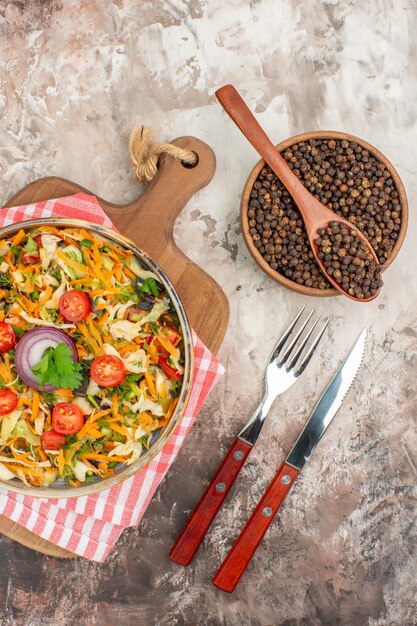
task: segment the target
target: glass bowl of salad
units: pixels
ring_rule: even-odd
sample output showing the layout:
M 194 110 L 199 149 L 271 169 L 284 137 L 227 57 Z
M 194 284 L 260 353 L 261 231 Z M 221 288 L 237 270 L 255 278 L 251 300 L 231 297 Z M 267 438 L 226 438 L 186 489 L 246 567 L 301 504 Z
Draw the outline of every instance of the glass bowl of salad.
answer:
M 163 447 L 178 423 L 190 392 L 193 367 L 193 346 L 190 328 L 184 309 L 172 284 L 159 267 L 131 241 L 113 230 L 81 220 L 57 219 L 38 219 L 0 228 L 0 486 L 15 492 L 33 496 L 60 498 L 86 495 L 114 486 L 145 466 Z

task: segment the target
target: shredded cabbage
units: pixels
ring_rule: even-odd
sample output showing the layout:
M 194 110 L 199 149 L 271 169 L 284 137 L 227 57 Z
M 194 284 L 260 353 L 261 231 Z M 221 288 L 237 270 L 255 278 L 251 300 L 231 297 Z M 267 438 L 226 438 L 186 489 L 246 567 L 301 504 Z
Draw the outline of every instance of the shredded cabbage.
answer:
M 1 438 L 3 442 L 6 442 L 16 425 L 22 413 L 22 410 L 15 410 L 9 414 L 4 416 L 1 422 Z
M 133 353 L 129 353 L 127 357 L 122 357 L 119 353 L 114 347 L 109 344 L 104 344 L 103 346 L 105 353 L 111 355 L 116 356 L 123 361 L 125 368 L 128 372 L 135 373 L 141 373 L 147 371 L 148 367 L 148 357 L 146 353 L 143 349 L 139 349 Z
M 59 286 L 53 293 L 52 297 L 44 304 L 47 309 L 58 309 L 60 297 L 68 290 L 68 282 L 65 276 L 61 270 L 60 274 L 61 278 L 61 282 Z
M 40 440 L 39 436 L 33 434 L 29 427 L 25 419 L 20 419 L 15 425 L 11 433 L 11 437 L 17 437 L 24 438 L 30 445 L 37 446 L 40 444 Z
M 43 270 L 47 270 L 51 262 L 51 261 L 55 259 L 58 242 L 62 239 L 52 234 L 41 234 L 41 240 L 42 246 L 40 250 L 41 265 Z
M 156 416 L 163 416 L 164 413 L 163 408 L 159 403 L 146 399 L 143 393 L 137 402 L 131 405 L 132 411 L 140 413 L 142 412 L 149 411 Z
M 15 474 L 12 472 L 7 468 L 0 461 L 0 480 L 6 481 L 15 478 Z M 10 459 L 8 459 L 8 462 L 10 462 Z
M 132 441 L 128 441 L 125 443 L 120 443 L 115 446 L 108 454 L 109 457 L 116 455 L 120 455 L 124 456 L 132 452 L 132 456 L 126 461 L 126 464 L 129 465 L 133 463 L 136 459 L 140 457 L 142 450 L 142 444 L 138 442 Z
M 75 466 L 73 466 L 73 470 L 74 474 L 79 481 L 81 482 L 85 482 L 86 474 L 90 469 L 85 463 L 77 459 Z
M 51 321 L 47 321 L 37 318 L 32 317 L 23 310 L 19 310 L 19 315 L 27 321 L 37 326 L 43 326 L 52 327 L 60 329 L 67 328 L 76 328 L 75 324 L 62 324 L 64 323 L 58 324 L 54 323 Z

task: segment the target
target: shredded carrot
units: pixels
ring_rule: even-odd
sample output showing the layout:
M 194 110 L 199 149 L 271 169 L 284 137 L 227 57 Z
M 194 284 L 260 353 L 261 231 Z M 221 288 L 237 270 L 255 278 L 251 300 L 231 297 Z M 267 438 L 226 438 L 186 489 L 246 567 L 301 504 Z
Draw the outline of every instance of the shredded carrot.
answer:
M 167 420 L 171 417 L 178 402 L 178 398 L 174 398 L 171 402 L 171 403 L 167 412 L 165 416 L 166 421 Z
M 93 427 L 88 430 L 87 434 L 96 438 L 97 439 L 102 437 L 103 436 L 100 430 L 98 430 L 98 429 Z
M 69 389 L 60 388 L 55 391 L 56 396 L 57 395 L 59 395 L 67 398 L 71 398 L 74 396 L 73 391 Z
M 148 388 L 146 379 L 145 378 L 140 382 L 139 386 L 140 388 L 143 392 L 146 400 L 155 401 L 155 398 L 153 394 L 151 395 L 150 389 Z
M 101 326 L 106 322 L 109 317 L 110 313 L 109 309 L 108 311 L 107 309 L 97 323 Z
M 19 230 L 12 241 L 12 243 L 11 247 L 16 246 L 22 241 L 25 236 L 25 232 L 22 228 L 21 230 Z
M 142 426 L 152 426 L 155 421 L 147 412 L 143 412 L 138 415 L 138 423 Z
M 113 398 L 112 396 L 112 412 L 114 417 L 117 417 L 119 409 L 118 395 L 117 394 L 114 394 Z
M 130 434 L 128 430 L 125 426 L 121 426 L 116 423 L 111 423 L 110 426 L 110 428 L 116 432 L 125 436 L 129 438 Z
M 172 344 L 161 331 L 156 336 L 158 341 L 160 342 L 163 348 L 171 354 L 174 358 L 178 358 L 180 353 L 179 354 L 179 349 L 173 346 Z
M 91 335 L 88 330 L 87 327 L 83 321 L 78 324 L 78 328 L 80 331 L 84 336 L 91 347 L 93 351 L 93 353 L 97 356 L 101 353 L 100 348 L 95 340 Z
M 10 363 L 10 358 L 8 352 L 4 353 L 4 360 L 7 374 L 8 378 L 8 382 L 11 382 L 12 380 L 12 373 Z
M 46 302 L 51 298 L 53 291 L 51 286 L 49 284 L 42 294 L 39 299 L 39 304 L 42 304 Z
M 127 267 L 124 268 L 124 273 L 130 278 L 133 280 L 136 280 L 137 277 L 136 274 Z
M 83 461 L 84 459 L 88 460 L 107 461 L 111 461 L 122 462 L 126 461 L 127 457 L 121 456 L 116 455 L 109 457 L 106 455 L 90 452 L 92 453 L 87 453 L 84 455 L 80 455 L 80 457 Z
M 121 280 L 121 276 L 122 270 L 121 265 L 118 263 L 117 263 L 114 268 L 114 275 L 116 280 L 119 281 Z
M 133 352 L 137 351 L 137 345 L 136 343 L 134 344 L 128 344 L 119 348 L 118 351 L 121 355 L 124 355 Z
M 144 375 L 150 391 L 153 395 L 156 395 L 155 381 L 155 377 L 149 372 L 147 370 L 144 374 Z
M 81 360 L 85 358 L 87 355 L 88 354 L 86 348 L 82 345 L 77 343 L 76 346 L 79 357 Z
M 62 447 L 59 451 L 56 461 L 60 474 L 62 474 L 65 463 L 64 453 Z
M 33 392 L 32 410 L 31 415 L 32 421 L 33 421 L 38 418 L 39 412 L 39 401 L 40 403 L 39 393 L 36 391 Z
M 21 298 L 16 298 L 17 301 L 23 309 L 24 310 L 28 313 L 32 313 L 36 310 L 37 306 L 37 304 L 36 303 L 31 301 L 27 298 L 24 296 L 19 297 Z
M 154 344 L 151 344 L 149 348 L 150 357 L 151 361 L 153 364 L 157 364 L 159 359 L 159 356 L 156 348 Z
M 101 351 L 103 348 L 103 344 L 100 333 L 96 329 L 92 320 L 91 315 L 89 315 L 86 320 L 88 327 L 92 337 L 93 337 L 100 349 Z
M 47 455 L 45 453 L 41 447 L 42 446 L 38 446 L 36 449 L 37 454 L 39 455 L 42 461 L 47 461 L 48 459 Z
M 102 266 L 102 258 L 100 253 L 98 247 L 97 243 L 93 243 L 93 244 L 90 249 L 93 258 L 95 263 L 95 269 L 100 269 Z
M 70 281 L 70 286 L 80 285 L 91 280 L 91 277 L 87 276 L 82 278 L 81 278 Z
M 16 407 L 17 409 L 19 408 L 24 404 L 25 404 L 27 399 L 25 395 L 23 394 L 21 395 L 20 396 Z
M 95 422 L 99 419 L 109 414 L 112 410 L 111 408 L 108 409 L 100 411 L 97 413 L 93 413 L 90 417 L 91 422 Z
M 10 381 L 10 379 L 7 372 L 7 369 L 4 364 L 0 361 L 0 377 L 3 379 L 4 383 L 8 384 Z

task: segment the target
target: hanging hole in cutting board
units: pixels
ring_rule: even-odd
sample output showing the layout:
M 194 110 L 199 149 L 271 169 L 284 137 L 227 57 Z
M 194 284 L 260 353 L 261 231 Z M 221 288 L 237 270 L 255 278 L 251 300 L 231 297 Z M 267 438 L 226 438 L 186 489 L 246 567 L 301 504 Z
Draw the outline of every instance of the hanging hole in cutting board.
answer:
M 168 155 L 180 161 L 183 166 L 189 168 L 195 167 L 198 163 L 199 159 L 195 151 L 177 146 L 171 143 L 156 143 L 153 138 L 153 130 L 149 127 L 142 126 L 139 128 L 133 128 L 129 141 L 129 149 L 132 162 L 135 169 L 135 176 L 138 182 L 151 182 L 158 170 L 159 158 L 163 155 Z
M 193 162 L 186 162 L 181 160 L 181 165 L 187 169 L 191 169 L 195 168 L 198 164 L 199 162 L 199 158 L 198 154 L 194 151 L 192 151 L 195 157 L 195 161 Z

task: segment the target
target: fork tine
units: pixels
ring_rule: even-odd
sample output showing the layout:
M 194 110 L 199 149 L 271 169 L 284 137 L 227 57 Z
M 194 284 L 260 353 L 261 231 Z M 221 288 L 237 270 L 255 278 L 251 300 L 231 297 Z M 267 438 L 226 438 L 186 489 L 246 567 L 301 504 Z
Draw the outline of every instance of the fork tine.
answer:
M 278 365 L 285 363 L 291 352 L 294 346 L 300 337 L 307 325 L 315 311 L 315 309 L 313 309 L 301 326 L 297 332 L 289 345 L 282 356 L 277 355 L 279 359 Z
M 314 322 L 311 327 L 308 331 L 305 337 L 300 344 L 301 345 L 296 344 L 293 351 L 291 353 L 288 358 L 291 360 L 289 364 L 286 364 L 287 370 L 291 370 L 295 365 L 298 359 L 302 353 L 308 342 L 317 324 L 321 318 L 321 313 Z
M 270 360 L 277 358 L 285 343 L 303 313 L 305 309 L 304 305 L 301 310 L 297 314 L 286 329 L 276 345 L 272 354 Z
M 302 374 L 308 364 L 310 360 L 317 348 L 326 330 L 330 320 L 328 319 L 324 324 L 322 329 L 314 341 L 297 369 L 296 373 L 297 377 Z

